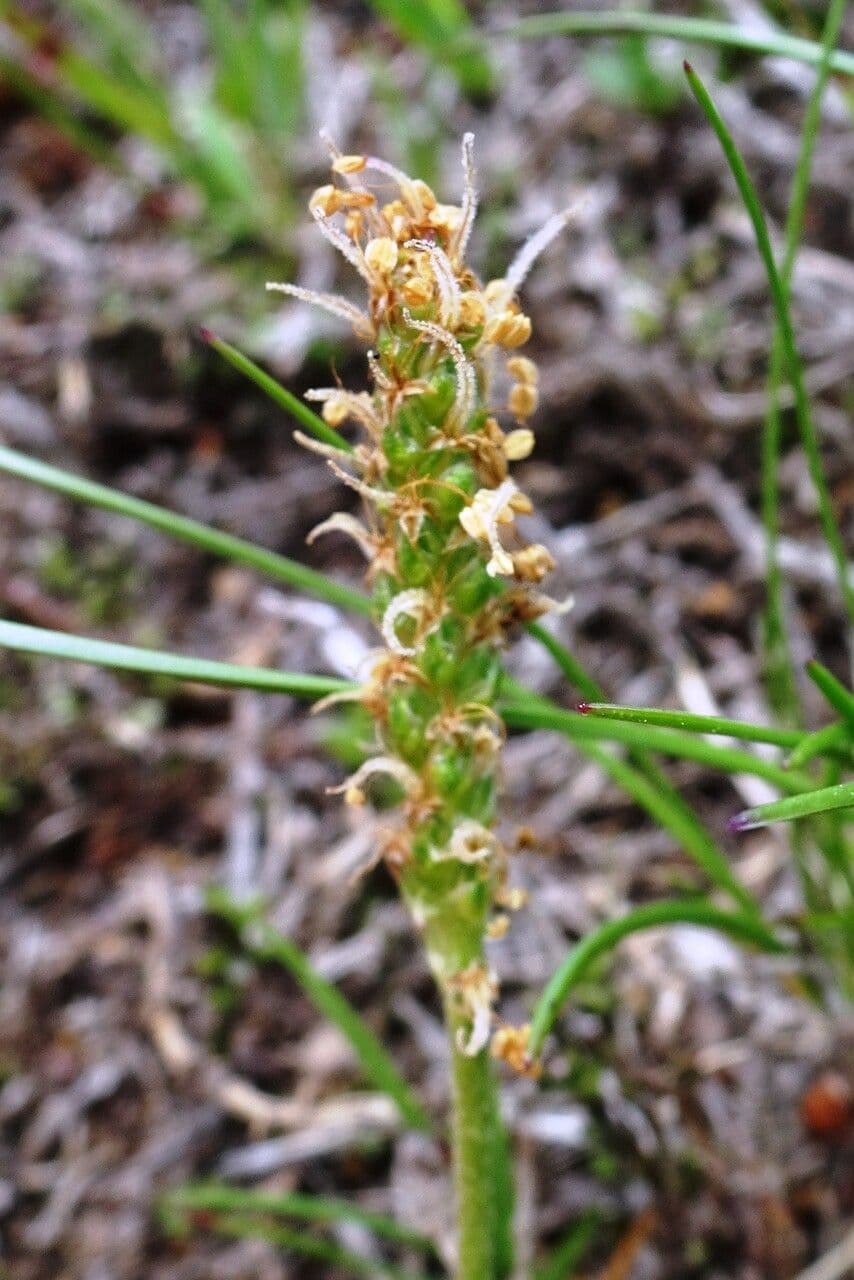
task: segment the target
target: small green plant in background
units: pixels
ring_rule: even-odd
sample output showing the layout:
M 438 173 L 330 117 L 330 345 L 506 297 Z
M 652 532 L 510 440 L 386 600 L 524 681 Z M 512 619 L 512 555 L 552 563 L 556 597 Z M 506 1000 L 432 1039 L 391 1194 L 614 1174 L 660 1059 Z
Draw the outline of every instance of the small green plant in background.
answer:
M 565 223 L 559 215 L 518 255 L 504 277 L 483 286 L 464 256 L 477 202 L 470 139 L 464 145 L 464 198 L 460 205 L 441 204 L 426 185 L 371 157 L 333 155 L 334 179 L 311 200 L 317 225 L 364 279 L 368 305 L 276 286 L 336 312 L 370 345 L 371 394 L 353 394 L 334 386 L 314 394 L 324 409 L 319 417 L 245 357 L 208 333 L 205 339 L 300 422 L 302 442 L 327 456 L 334 471 L 366 500 L 364 523 L 341 513 L 324 522 L 323 531 L 350 535 L 366 553 L 370 596 L 250 543 L 0 447 L 0 470 L 157 529 L 197 547 L 250 566 L 274 580 L 375 619 L 384 645 L 365 686 L 313 675 L 241 667 L 82 638 L 0 621 L 0 646 L 27 654 L 86 661 L 122 670 L 360 704 L 376 726 L 375 750 L 343 786 L 349 803 L 366 803 L 377 776 L 396 784 L 399 821 L 376 849 L 397 883 L 422 938 L 445 1008 L 453 1082 L 451 1112 L 459 1229 L 457 1280 L 505 1280 L 513 1271 L 512 1178 L 492 1057 L 536 1077 L 541 1053 L 568 997 L 593 963 L 631 932 L 679 922 L 705 925 L 774 955 L 809 940 L 854 974 L 850 945 L 854 887 L 842 819 L 851 801 L 854 697 L 817 663 L 809 671 L 831 708 L 833 723 L 813 733 L 795 724 L 762 726 L 668 711 L 613 707 L 581 665 L 535 619 L 553 607 L 539 585 L 552 564 L 547 549 L 517 538 L 514 518 L 529 508 L 507 468 L 534 446 L 526 420 L 536 403 L 536 367 L 518 351 L 531 329 L 515 295 L 538 254 Z M 696 891 L 608 920 L 575 947 L 534 1004 L 531 1025 L 503 1025 L 488 959 L 488 940 L 509 928 L 507 911 L 524 905 L 508 883 L 507 857 L 495 834 L 498 771 L 504 728 L 553 730 L 565 735 L 671 834 L 696 866 Z M 806 913 L 785 936 L 769 925 L 714 838 L 660 770 L 657 756 L 697 761 L 722 772 L 751 774 L 772 783 L 783 798 L 733 818 L 734 831 L 774 821 L 796 822 L 804 842 L 821 854 L 821 874 L 804 858 Z M 288 1250 L 361 1274 L 413 1275 L 341 1248 L 324 1231 L 336 1222 L 354 1218 L 390 1247 L 417 1254 L 425 1271 L 436 1263 L 436 1246 L 390 1220 L 323 1197 L 277 1196 L 206 1184 L 181 1191 L 165 1208 L 171 1225 L 203 1223 L 224 1234 L 256 1234 Z M 422 1128 L 431 1122 L 383 1047 L 334 987 L 320 978 L 293 942 L 270 929 L 257 911 L 215 893 L 209 905 L 254 960 L 282 965 L 350 1041 L 365 1079 L 393 1099 L 405 1123 Z M 788 306 L 788 273 L 777 268 L 762 211 L 739 155 L 702 81 L 688 68 L 689 85 L 715 130 L 754 224 L 777 313 L 777 378 L 793 385 L 799 427 L 820 498 L 823 531 L 837 563 L 841 598 L 850 606 L 849 571 L 821 469 Z M 570 711 L 514 683 L 501 666 L 501 650 L 515 626 L 524 626 L 547 648 L 584 704 Z M 584 1218 L 536 1273 L 540 1280 L 572 1274 L 598 1224 Z M 510 378 L 506 403 L 495 406 L 488 376 L 499 355 Z M 837 2 L 825 27 L 817 96 L 832 60 Z M 377 173 L 398 190 L 381 208 L 369 181 Z M 801 172 L 807 173 L 816 120 L 806 133 Z M 355 447 L 339 430 L 349 421 L 360 429 Z M 751 751 L 759 742 L 775 749 L 774 759 Z
M 5 80 L 82 150 L 113 169 L 120 163 L 107 138 L 113 130 L 145 141 L 158 155 L 166 178 L 184 183 L 196 192 L 202 207 L 195 218 L 202 247 L 213 254 L 250 244 L 267 257 L 287 249 L 293 221 L 293 141 L 303 131 L 305 112 L 305 41 L 312 7 L 304 0 L 201 0 L 197 3 L 208 54 L 203 74 L 189 74 L 172 66 L 156 27 L 128 0 L 66 0 L 61 22 L 47 23 L 33 18 L 11 0 L 0 0 L 0 82 Z M 375 14 L 405 42 L 438 66 L 448 66 L 465 94 L 482 99 L 492 88 L 492 71 L 481 39 L 475 35 L 465 8 L 455 0 L 429 0 L 414 6 L 406 0 L 373 0 Z M 399 99 L 389 83 L 390 100 L 399 109 Z

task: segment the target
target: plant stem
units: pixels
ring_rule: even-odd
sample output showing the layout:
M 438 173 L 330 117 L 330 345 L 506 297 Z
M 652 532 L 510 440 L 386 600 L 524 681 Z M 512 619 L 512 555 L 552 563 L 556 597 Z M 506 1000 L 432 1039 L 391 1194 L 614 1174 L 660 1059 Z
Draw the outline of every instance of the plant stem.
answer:
M 452 1074 L 452 1111 L 451 1120 L 459 1252 L 456 1280 L 497 1280 L 496 1255 L 496 1233 L 508 1224 L 498 1222 L 498 1182 L 496 1159 L 498 1115 L 497 1084 L 487 1049 L 472 1056 L 462 1053 L 457 1041 L 457 1033 L 468 1034 L 468 1023 L 453 1010 L 448 1000 L 446 1004 L 446 1021 L 450 1042 Z

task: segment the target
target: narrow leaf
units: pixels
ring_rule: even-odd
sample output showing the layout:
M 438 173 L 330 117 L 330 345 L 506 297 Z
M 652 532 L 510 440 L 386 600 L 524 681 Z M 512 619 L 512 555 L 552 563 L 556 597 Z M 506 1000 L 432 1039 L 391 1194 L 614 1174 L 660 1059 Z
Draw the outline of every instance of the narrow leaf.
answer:
M 304 1231 L 272 1224 L 250 1214 L 227 1214 L 214 1217 L 213 1223 L 206 1223 L 206 1228 L 224 1236 L 239 1239 L 261 1239 L 284 1251 L 331 1265 L 337 1274 L 341 1271 L 371 1277 L 385 1277 L 389 1280 L 425 1280 L 427 1279 L 390 1263 L 358 1254 L 322 1237 L 308 1234 Z
M 683 711 L 628 707 L 604 703 L 582 703 L 577 706 L 578 713 L 600 718 L 663 727 L 669 727 L 691 732 L 731 737 L 737 739 L 786 747 L 797 747 L 806 736 L 796 730 L 781 729 L 771 726 L 758 726 L 723 717 L 700 715 Z
M 565 1000 L 596 959 L 612 950 L 622 939 L 637 931 L 674 924 L 690 924 L 714 929 L 771 953 L 785 953 L 789 947 L 751 914 L 736 913 L 719 909 L 704 900 L 654 902 L 639 907 L 616 919 L 605 922 L 586 935 L 570 952 L 541 995 L 535 1008 L 531 1027 L 530 1052 L 533 1057 L 538 1056 Z
M 761 757 L 740 749 L 718 745 L 677 730 L 595 718 L 568 711 L 545 699 L 534 696 L 522 701 L 514 696 L 505 699 L 500 708 L 508 724 L 514 727 L 552 729 L 575 741 L 612 741 L 673 757 L 697 761 L 726 773 L 745 773 L 764 778 L 784 792 L 792 794 L 813 789 L 813 780 L 807 775 L 793 772 Z
M 717 136 L 753 226 L 758 248 L 764 264 L 774 305 L 783 351 L 795 401 L 795 413 L 810 475 L 817 494 L 821 527 L 836 567 L 840 591 L 850 618 L 854 621 L 854 588 L 851 584 L 845 546 L 833 509 L 833 505 L 824 472 L 789 309 L 787 291 L 776 265 L 768 229 L 758 196 L 736 145 L 707 88 L 687 61 L 685 71 L 692 92 Z
M 532 1280 L 571 1280 L 579 1263 L 590 1245 L 601 1223 L 601 1214 L 595 1210 L 590 1210 L 581 1215 L 572 1225 L 561 1241 L 547 1258 L 535 1268 Z
M 741 833 L 780 821 L 793 821 L 801 818 L 854 806 L 854 781 L 818 789 L 808 794 L 789 797 L 745 810 L 733 816 L 728 825 L 733 832 Z
M 831 706 L 836 710 L 849 726 L 854 727 L 854 695 L 825 667 L 817 661 L 811 661 L 806 664 L 807 674 L 820 691 Z
M 845 723 L 837 721 L 812 733 L 805 735 L 798 746 L 790 753 L 785 762 L 787 768 L 799 769 L 817 756 L 848 748 L 849 755 L 852 744 L 852 733 L 850 727 Z
M 0 648 L 42 657 L 80 662 L 147 675 L 167 676 L 177 679 L 220 686 L 244 688 L 313 699 L 353 688 L 350 682 L 326 677 L 243 666 L 167 653 L 161 651 L 87 638 L 6 621 L 0 619 Z
M 368 598 L 361 593 L 282 555 L 257 546 L 250 542 L 148 502 L 39 461 L 6 446 L 0 445 L 0 471 L 34 483 L 91 506 L 136 520 L 202 550 L 246 565 L 274 579 L 332 604 L 369 615 L 371 608 Z
M 257 917 L 257 912 L 248 913 L 245 904 L 235 903 L 222 889 L 213 889 L 208 896 L 209 909 L 234 927 L 247 951 L 257 960 L 279 964 L 294 977 L 321 1013 L 338 1027 L 353 1049 L 367 1079 L 391 1097 L 410 1126 L 421 1129 L 430 1128 L 429 1119 L 383 1046 L 365 1021 L 338 989 L 317 973 L 308 959 L 293 941 Z
M 243 1188 L 217 1182 L 198 1182 L 186 1184 L 167 1196 L 163 1204 L 167 1211 L 176 1210 L 223 1213 L 228 1212 L 254 1213 L 318 1223 L 352 1221 L 366 1227 L 379 1237 L 432 1254 L 437 1252 L 435 1243 L 427 1237 L 384 1215 L 365 1210 L 357 1204 L 331 1197 L 288 1192 L 274 1192 Z
M 299 421 L 306 430 L 320 440 L 346 452 L 352 452 L 353 446 L 342 436 L 330 427 L 301 400 L 236 348 L 217 336 L 210 330 L 203 327 L 199 332 L 200 337 L 240 373 L 252 381 L 277 405 Z
M 783 576 L 778 554 L 780 516 L 779 469 L 783 435 L 780 394 L 784 373 L 784 350 L 778 323 L 774 332 L 768 379 L 768 401 L 763 428 L 761 448 L 761 511 L 765 535 L 766 593 L 763 621 L 765 662 L 769 695 L 776 710 L 793 723 L 800 721 L 798 690 L 787 630 L 783 594 Z M 830 0 L 825 20 L 818 73 L 806 107 L 785 229 L 781 277 L 788 296 L 805 217 L 814 148 L 819 131 L 823 95 L 829 78 L 833 51 L 837 42 L 847 0 Z
M 621 11 L 584 11 L 541 14 L 525 18 L 502 31 L 502 35 L 525 39 L 543 38 L 556 35 L 596 37 L 631 34 L 638 34 L 700 44 L 734 48 L 748 53 L 786 57 L 813 65 L 820 64 L 822 53 L 821 45 L 811 40 L 795 37 L 779 31 L 752 31 L 725 22 L 667 14 Z M 831 69 L 854 76 L 854 54 L 835 51 L 830 60 Z

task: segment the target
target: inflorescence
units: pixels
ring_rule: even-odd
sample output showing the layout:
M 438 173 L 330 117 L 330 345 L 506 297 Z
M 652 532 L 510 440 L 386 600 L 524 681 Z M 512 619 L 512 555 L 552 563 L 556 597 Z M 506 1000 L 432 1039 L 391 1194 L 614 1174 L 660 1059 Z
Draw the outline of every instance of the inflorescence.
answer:
M 487 1045 L 495 1023 L 496 981 L 485 958 L 484 941 L 502 936 L 525 895 L 507 884 L 507 854 L 495 832 L 498 764 L 505 728 L 495 708 L 501 676 L 500 652 L 509 629 L 558 606 L 538 586 L 555 563 L 546 547 L 522 539 L 515 519 L 533 510 L 509 474 L 509 464 L 528 457 L 535 441 L 528 422 L 539 401 L 537 366 L 519 351 L 531 335 L 531 321 L 520 309 L 516 294 L 537 256 L 566 225 L 567 214 L 556 215 L 520 250 L 504 277 L 482 284 L 464 260 L 477 208 L 472 134 L 462 144 L 464 191 L 460 205 L 441 204 L 428 185 L 371 156 L 342 154 L 329 142 L 333 181 L 315 191 L 309 205 L 319 229 L 360 275 L 368 291 L 365 310 L 343 298 L 281 283 L 267 286 L 325 309 L 346 320 L 367 344 L 372 390 L 354 393 L 337 386 L 308 392 L 331 428 L 355 424 L 360 437 L 352 453 L 297 434 L 302 444 L 325 455 L 334 473 L 364 499 L 364 519 L 339 512 L 314 529 L 309 540 L 334 530 L 352 538 L 364 555 L 383 647 L 374 654 L 367 681 L 354 696 L 368 710 L 376 726 L 377 750 L 341 788 L 348 804 L 364 804 L 378 774 L 393 787 L 400 817 L 395 827 L 382 833 L 377 855 L 389 867 L 424 938 L 431 966 L 458 1028 L 459 1048 L 472 1055 Z M 525 1028 L 500 1026 L 492 1036 L 492 1051 L 520 1069 L 528 1069 Z M 504 410 L 491 408 L 493 386 L 500 379 L 507 388 Z M 499 424 L 498 413 L 513 421 L 508 430 Z

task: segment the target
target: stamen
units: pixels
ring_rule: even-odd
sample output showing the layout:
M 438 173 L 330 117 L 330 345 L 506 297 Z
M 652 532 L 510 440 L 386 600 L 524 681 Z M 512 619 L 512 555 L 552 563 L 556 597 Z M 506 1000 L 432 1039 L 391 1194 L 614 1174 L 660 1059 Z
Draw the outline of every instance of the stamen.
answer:
M 476 372 L 474 366 L 467 360 L 464 350 L 453 334 L 441 326 L 432 322 L 414 319 L 405 307 L 403 311 L 404 318 L 409 326 L 427 334 L 446 348 L 453 360 L 457 377 L 457 392 L 453 414 L 455 421 L 462 426 L 469 420 L 475 408 L 477 392 Z
M 337 794 L 344 793 L 349 803 L 357 805 L 365 803 L 365 799 L 362 784 L 375 774 L 386 774 L 398 781 L 409 797 L 415 797 L 421 792 L 421 780 L 414 770 L 400 760 L 389 756 L 379 756 L 364 762 L 355 773 L 343 783 L 326 789 L 329 794 Z
M 349 322 L 357 335 L 370 340 L 375 336 L 373 324 L 368 316 L 352 303 L 336 295 L 319 292 L 288 283 L 267 282 L 265 287 L 269 291 L 279 292 L 321 308 Z
M 478 204 L 478 196 L 476 186 L 476 170 L 474 164 L 474 133 L 468 132 L 462 138 L 462 160 L 464 175 L 464 190 L 461 209 L 462 217 L 460 224 L 454 235 L 451 246 L 451 259 L 457 266 L 464 261 L 466 251 L 476 216 Z
M 348 690 L 344 690 L 326 695 L 311 705 L 311 714 L 318 714 L 336 705 L 361 701 L 364 695 L 364 690 L 360 687 Z
M 331 532 L 340 532 L 352 538 L 369 561 L 373 558 L 377 550 L 376 540 L 365 526 L 355 517 L 350 514 L 338 512 L 314 527 L 306 537 L 306 543 L 311 546 L 317 538 Z
M 350 417 L 358 422 L 372 435 L 376 437 L 382 433 L 382 425 L 374 410 L 371 398 L 365 393 L 354 393 L 343 391 L 339 387 L 309 389 L 305 393 L 304 399 L 314 402 L 326 403 L 331 400 L 340 401 L 341 416 L 329 425 L 338 427 Z
M 392 599 L 386 609 L 381 624 L 381 632 L 388 648 L 400 656 L 411 657 L 418 652 L 420 645 L 416 644 L 409 646 L 404 645 L 397 637 L 395 628 L 399 617 L 406 616 L 415 619 L 420 625 L 430 604 L 428 593 L 422 589 L 410 589 L 400 593 Z M 424 636 L 419 637 L 422 641 Z
M 502 522 L 507 523 L 508 508 L 512 519 L 512 511 L 510 505 L 519 492 L 515 482 L 508 477 L 495 490 L 483 489 L 479 490 L 471 504 L 460 513 L 459 521 L 462 526 L 473 538 L 486 540 L 493 555 L 487 565 L 487 573 L 494 578 L 497 574 L 511 575 L 515 572 L 512 558 L 502 545 L 498 534 L 497 525 Z
M 455 328 L 459 321 L 461 308 L 461 294 L 450 259 L 439 246 L 427 240 L 413 239 L 405 243 L 405 247 L 418 249 L 428 254 L 440 295 L 440 320 L 447 328 Z
M 409 206 L 414 216 L 420 220 L 425 217 L 425 210 L 416 185 L 408 175 L 388 162 L 380 158 L 367 156 L 365 168 L 390 178 L 397 184 L 404 200 Z
M 368 500 L 381 504 L 387 504 L 392 501 L 393 495 L 387 491 L 369 486 L 357 477 L 346 471 L 330 458 L 328 461 L 328 465 L 335 475 L 346 485 Z
M 482 965 L 475 964 L 450 979 L 449 985 L 458 997 L 464 1013 L 472 1020 L 468 1036 L 462 1028 L 457 1033 L 457 1046 L 467 1056 L 475 1056 L 488 1043 L 492 1019 L 492 1005 L 497 993 L 497 982 L 494 974 Z
M 320 440 L 306 435 L 297 429 L 293 434 L 293 439 L 303 448 L 327 458 L 341 459 L 346 462 L 352 462 L 353 455 L 350 451 L 344 450 Z

